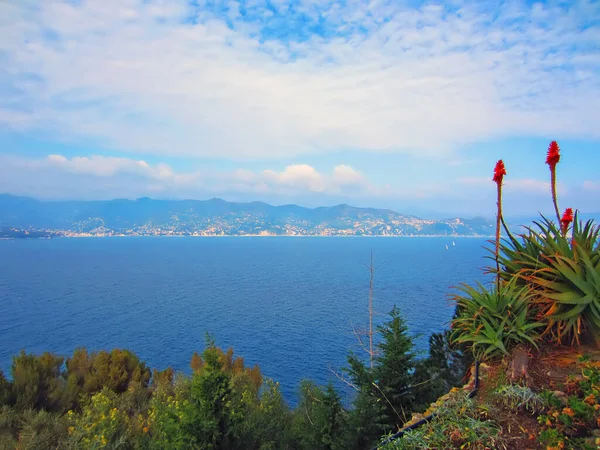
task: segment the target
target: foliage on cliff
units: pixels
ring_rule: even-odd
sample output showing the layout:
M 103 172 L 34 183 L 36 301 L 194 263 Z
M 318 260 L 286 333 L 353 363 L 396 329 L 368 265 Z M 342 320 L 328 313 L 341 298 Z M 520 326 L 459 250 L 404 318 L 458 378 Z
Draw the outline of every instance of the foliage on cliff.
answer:
M 561 449 L 593 450 L 600 447 L 600 350 L 589 347 L 575 349 L 563 347 L 537 352 L 530 368 L 534 381 L 531 387 L 520 384 L 511 383 L 507 375 L 508 361 L 482 365 L 479 394 L 470 400 L 467 396 L 474 384 L 467 385 L 462 389 L 454 389 L 434 403 L 427 413 L 434 412 L 436 416 L 423 426 L 406 432 L 403 437 L 382 446 L 381 450 L 472 449 L 505 449 L 509 450 L 542 449 L 550 450 Z M 420 414 L 413 419 L 421 419 Z
M 570 207 L 560 216 L 557 194 L 557 166 L 561 158 L 559 145 L 553 140 L 549 146 L 546 159 L 550 172 L 551 197 L 557 222 L 543 217 L 519 236 L 513 236 L 505 225 L 503 216 L 502 189 L 507 170 L 503 160 L 497 161 L 492 180 L 497 186 L 496 236 L 491 258 L 495 264 L 487 270 L 496 277 L 492 286 L 462 284 L 454 297 L 458 312 L 451 325 L 451 337 L 453 344 L 465 346 L 477 361 L 490 363 L 504 377 L 486 380 L 487 388 L 475 401 L 450 399 L 435 407 L 437 414 L 424 427 L 406 432 L 403 438 L 385 446 L 389 449 L 420 448 L 519 448 L 576 449 L 600 448 L 600 355 L 590 363 L 585 356 L 576 364 L 570 364 L 571 371 L 551 381 L 537 373 L 545 360 L 563 351 L 562 344 L 600 343 L 600 228 L 591 221 L 582 223 Z M 566 349 L 567 360 L 580 352 L 582 348 Z M 541 371 L 550 376 L 557 367 L 549 364 Z M 538 422 L 528 423 L 526 415 L 539 414 Z M 502 227 L 508 238 L 501 240 Z
M 191 376 L 177 374 L 171 369 L 151 371 L 135 354 L 125 350 L 90 352 L 79 348 L 68 359 L 48 353 L 36 355 L 23 352 L 14 357 L 9 380 L 0 373 L 0 448 L 63 449 L 287 449 L 366 449 L 378 442 L 381 435 L 399 427 L 415 411 L 423 409 L 441 393 L 459 382 L 464 365 L 462 359 L 449 359 L 449 334 L 432 335 L 430 355 L 424 359 L 417 356 L 412 339 L 398 310 L 394 308 L 387 321 L 378 327 L 376 356 L 372 368 L 356 354 L 350 354 L 343 377 L 357 391 L 348 405 L 333 385 L 319 386 L 308 380 L 302 382 L 298 391 L 298 405 L 292 409 L 286 404 L 276 382 L 264 378 L 258 366 L 247 367 L 242 357 L 235 357 L 232 349 L 223 352 L 210 337 L 202 354 L 194 353 L 191 360 Z

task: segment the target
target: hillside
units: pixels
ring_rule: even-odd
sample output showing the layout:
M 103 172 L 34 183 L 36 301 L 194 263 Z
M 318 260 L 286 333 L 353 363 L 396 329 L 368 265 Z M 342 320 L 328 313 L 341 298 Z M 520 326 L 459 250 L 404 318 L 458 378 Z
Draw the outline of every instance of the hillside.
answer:
M 354 235 L 381 236 L 426 236 L 437 235 L 460 236 L 487 236 L 493 233 L 493 223 L 481 218 L 469 219 L 426 220 L 384 209 L 360 208 L 343 204 L 331 207 L 306 208 L 296 205 L 275 206 L 260 202 L 244 203 L 227 202 L 221 199 L 201 200 L 158 200 L 143 198 L 135 200 L 83 201 L 43 201 L 5 194 L 0 196 L 0 227 L 8 228 L 62 231 L 66 234 L 82 234 L 105 235 L 117 234 L 136 235 Z
M 511 370 L 507 359 L 489 364 L 481 364 L 479 371 L 479 382 L 476 389 L 475 377 L 472 371 L 468 383 L 460 389 L 456 387 L 433 403 L 423 414 L 415 414 L 396 436 L 390 437 L 379 449 L 384 450 L 409 450 L 435 448 L 469 448 L 476 449 L 493 448 L 511 450 L 593 449 L 600 448 L 600 421 L 597 383 L 600 378 L 600 351 L 594 346 L 573 347 L 548 347 L 532 352 L 529 371 L 530 377 L 527 383 L 513 383 L 509 381 Z

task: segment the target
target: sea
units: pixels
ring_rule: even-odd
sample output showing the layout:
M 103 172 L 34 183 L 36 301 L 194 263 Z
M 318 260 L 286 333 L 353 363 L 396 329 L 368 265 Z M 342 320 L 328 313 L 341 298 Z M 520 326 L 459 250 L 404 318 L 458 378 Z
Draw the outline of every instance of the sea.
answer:
M 308 378 L 319 384 L 340 384 L 334 373 L 345 367 L 349 351 L 366 357 L 355 336 L 368 327 L 369 267 L 372 254 L 374 265 L 373 303 L 375 325 L 383 323 L 394 304 L 400 308 L 421 355 L 426 356 L 429 334 L 446 329 L 455 309 L 448 297 L 459 283 L 488 280 L 482 269 L 489 264 L 486 239 L 470 238 L 305 237 L 108 237 L 100 238 L 77 238 L 0 240 L 0 369 L 9 375 L 12 357 L 22 350 L 37 353 L 48 351 L 67 356 L 80 346 L 92 350 L 122 348 L 132 350 L 153 369 L 171 368 L 190 374 L 189 362 L 194 351 L 202 352 L 208 332 L 223 349 L 230 347 L 250 365 L 258 364 L 264 376 L 279 382 L 285 399 L 294 406 L 300 381 Z

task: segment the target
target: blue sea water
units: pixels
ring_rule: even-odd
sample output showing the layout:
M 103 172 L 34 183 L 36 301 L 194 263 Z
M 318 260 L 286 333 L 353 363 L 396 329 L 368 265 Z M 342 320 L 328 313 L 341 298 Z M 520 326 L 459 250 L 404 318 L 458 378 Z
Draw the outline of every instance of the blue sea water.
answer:
M 451 286 L 485 278 L 480 268 L 487 264 L 484 239 L 467 239 L 431 238 L 360 238 L 230 237 L 208 238 L 129 237 L 0 241 L 0 368 L 8 374 L 12 356 L 23 350 L 38 353 L 48 350 L 65 356 L 81 345 L 91 350 L 125 348 L 135 352 L 153 368 L 163 369 L 169 366 L 188 373 L 192 352 L 203 350 L 205 333 L 210 332 L 222 348 L 232 347 L 250 365 L 259 364 L 264 375 L 278 381 L 287 400 L 294 405 L 300 379 L 309 378 L 319 383 L 335 380 L 330 370 L 343 367 L 349 350 L 361 352 L 351 326 L 367 326 L 369 273 L 366 267 L 372 249 L 376 266 L 374 292 L 375 323 L 381 323 L 394 304 L 400 307 L 412 333 L 420 334 L 416 341 L 419 348 L 426 351 L 428 335 L 445 328 L 454 311 L 447 297 Z

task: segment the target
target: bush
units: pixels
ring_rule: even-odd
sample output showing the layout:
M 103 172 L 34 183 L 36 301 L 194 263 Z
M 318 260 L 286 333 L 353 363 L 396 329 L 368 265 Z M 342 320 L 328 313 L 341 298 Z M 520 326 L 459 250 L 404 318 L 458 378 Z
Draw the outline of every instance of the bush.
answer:
M 144 438 L 140 435 L 148 433 L 149 429 L 145 418 L 140 415 L 132 416 L 123 408 L 119 407 L 119 395 L 106 388 L 100 392 L 93 395 L 83 407 L 81 413 L 77 414 L 72 411 L 67 412 L 69 440 L 72 448 L 87 449 L 105 448 L 109 449 L 124 448 L 134 448 L 134 443 Z
M 39 411 L 27 410 L 20 415 L 20 428 L 18 434 L 18 442 L 16 447 L 20 450 L 55 450 L 58 448 L 67 448 L 68 444 L 67 423 L 65 419 L 61 414 L 48 412 L 43 410 Z
M 98 352 L 88 354 L 86 349 L 82 348 L 76 350 L 71 358 L 66 359 L 66 371 L 65 375 L 71 385 L 78 386 L 81 393 L 92 394 L 107 388 L 117 393 L 125 392 L 131 385 L 135 384 L 147 387 L 150 379 L 151 373 L 144 363 L 133 353 L 127 350 L 115 349 L 109 352 L 103 350 Z
M 12 403 L 12 392 L 11 383 L 5 378 L 4 373 L 0 369 L 0 407 L 4 405 L 8 405 Z
M 12 392 L 16 407 L 20 411 L 28 409 L 45 409 L 56 412 L 62 408 L 63 384 L 60 377 L 63 358 L 46 352 L 39 356 L 22 352 L 13 358 L 11 374 L 12 374 Z
M 18 430 L 20 425 L 17 412 L 11 407 L 5 405 L 5 406 L 0 407 L 0 449 L 12 449 L 16 448 L 16 438 L 18 434 Z
M 534 414 L 538 414 L 544 411 L 547 406 L 547 403 L 543 397 L 533 391 L 528 387 L 516 385 L 504 385 L 495 392 L 495 395 L 499 403 L 503 405 L 505 408 L 514 412 L 525 411 Z
M 307 380 L 302 380 L 300 387 L 300 394 L 299 405 L 294 416 L 294 433 L 301 448 L 319 450 L 341 450 L 347 448 L 341 440 L 345 424 L 345 413 L 339 396 L 330 383 L 326 388 L 322 388 Z
M 531 322 L 529 310 L 530 301 L 530 294 L 527 288 L 517 286 L 516 278 L 509 282 L 501 284 L 500 289 L 495 285 L 490 291 L 479 283 L 476 288 L 463 284 L 458 289 L 463 293 L 453 296 L 460 314 L 452 322 L 452 338 L 455 343 L 469 345 L 478 361 L 508 354 L 511 348 L 519 344 L 529 344 L 535 346 L 539 336 L 536 329 L 544 324 L 537 322 Z
M 536 222 L 537 230 L 530 229 L 528 234 L 522 236 L 523 245 L 510 241 L 502 247 L 505 255 L 504 266 L 513 265 L 505 275 L 516 271 L 521 281 L 531 288 L 533 300 L 538 304 L 547 326 L 547 332 L 559 343 L 566 339 L 579 343 L 581 336 L 587 331 L 600 344 L 600 243 L 599 238 L 600 228 L 589 221 L 584 224 L 575 219 L 571 239 L 563 233 L 552 222 L 545 219 L 541 222 Z M 512 262 L 507 262 L 506 257 L 512 258 Z M 527 248 L 527 253 L 521 250 Z
M 600 426 L 600 369 L 592 364 L 583 362 L 582 371 L 582 377 L 567 383 L 567 390 L 569 394 L 566 405 L 550 393 L 548 399 L 549 407 L 545 414 L 538 417 L 538 421 L 544 427 L 539 437 L 541 442 L 548 446 L 554 446 L 560 448 L 597 448 L 587 444 L 588 440 L 592 435 L 592 431 Z

